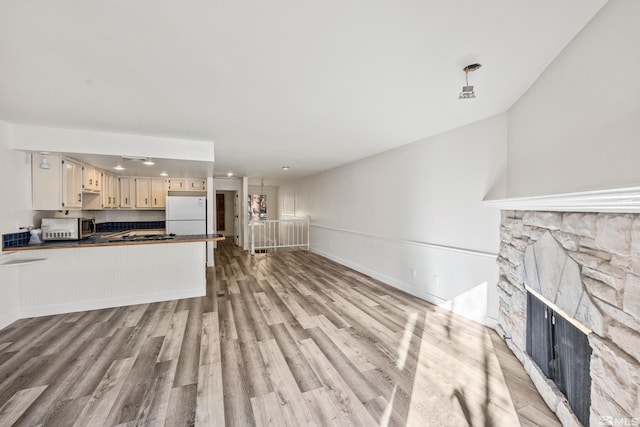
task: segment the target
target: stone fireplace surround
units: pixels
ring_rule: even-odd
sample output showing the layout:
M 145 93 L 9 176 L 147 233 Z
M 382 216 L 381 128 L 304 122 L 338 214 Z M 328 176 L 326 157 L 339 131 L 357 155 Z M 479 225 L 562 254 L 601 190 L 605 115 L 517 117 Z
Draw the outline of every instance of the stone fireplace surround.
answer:
M 526 353 L 526 295 L 525 284 L 538 292 L 572 318 L 592 331 L 588 336 L 592 351 L 590 372 L 591 376 L 591 425 L 605 425 L 608 420 L 629 425 L 640 425 L 640 214 L 516 211 L 502 211 L 500 236 L 501 242 L 498 263 L 500 268 L 498 332 L 524 366 L 545 401 L 565 426 L 580 425 L 570 409 L 566 400 L 551 380 L 547 379 Z

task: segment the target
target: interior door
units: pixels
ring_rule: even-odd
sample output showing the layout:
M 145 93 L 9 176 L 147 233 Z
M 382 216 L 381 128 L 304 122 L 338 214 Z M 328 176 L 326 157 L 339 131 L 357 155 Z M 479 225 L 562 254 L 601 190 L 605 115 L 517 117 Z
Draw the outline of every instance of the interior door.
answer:
M 239 198 L 237 190 L 234 195 L 234 206 L 233 223 L 233 227 L 235 239 L 235 244 L 240 247 L 239 228 Z
M 226 231 L 225 224 L 225 193 L 216 193 L 216 232 Z

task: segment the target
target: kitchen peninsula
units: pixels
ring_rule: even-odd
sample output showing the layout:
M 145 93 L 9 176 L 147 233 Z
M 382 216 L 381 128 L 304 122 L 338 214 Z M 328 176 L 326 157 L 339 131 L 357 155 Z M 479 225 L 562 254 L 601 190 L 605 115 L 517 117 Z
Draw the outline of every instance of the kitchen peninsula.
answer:
M 224 240 L 223 236 L 218 234 L 171 236 L 166 239 L 127 240 L 115 237 L 124 233 L 100 233 L 85 240 L 44 242 L 39 244 L 3 248 L 0 267 L 15 269 L 17 287 L 8 295 L 15 295 L 15 317 L 21 318 L 56 314 L 202 296 L 206 294 L 206 243 Z

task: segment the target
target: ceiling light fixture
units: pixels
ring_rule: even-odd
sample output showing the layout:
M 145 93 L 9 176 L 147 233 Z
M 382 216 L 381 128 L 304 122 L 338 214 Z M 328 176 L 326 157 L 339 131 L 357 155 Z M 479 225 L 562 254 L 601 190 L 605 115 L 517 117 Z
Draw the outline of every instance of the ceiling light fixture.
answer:
M 143 162 L 144 165 L 150 166 L 155 164 L 150 158 L 146 158 Z
M 227 177 L 232 177 L 233 176 L 233 172 L 228 172 L 227 175 Z
M 282 169 L 283 171 L 287 171 L 291 168 L 288 166 L 283 166 Z
M 473 85 L 469 85 L 468 80 L 468 74 L 470 71 L 474 71 L 480 68 L 482 64 L 476 63 L 465 66 L 463 70 L 465 73 L 465 79 L 466 85 L 462 89 L 459 95 L 458 99 L 471 99 L 476 97 L 476 93 L 475 93 Z
M 41 156 L 41 161 L 38 168 L 47 170 L 50 169 L 50 163 L 49 165 L 47 155 L 50 153 L 46 152 L 40 152 Z
M 165 177 L 168 176 L 168 173 L 164 171 L 160 173 L 160 177 L 161 176 Z
M 119 162 L 113 169 L 120 171 L 125 169 Z

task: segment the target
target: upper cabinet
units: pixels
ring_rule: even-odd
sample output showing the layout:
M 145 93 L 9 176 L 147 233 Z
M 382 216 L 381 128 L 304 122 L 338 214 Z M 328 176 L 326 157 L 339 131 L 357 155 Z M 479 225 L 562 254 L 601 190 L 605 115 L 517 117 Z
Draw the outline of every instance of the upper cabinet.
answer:
M 167 187 L 168 191 L 185 191 L 187 187 L 187 179 L 172 178 L 168 180 L 167 181 Z
M 102 198 L 102 209 L 110 209 L 119 207 L 119 184 L 118 177 L 114 175 L 107 173 L 103 173 L 102 176 L 103 183 Z
M 164 209 L 166 206 L 166 196 L 167 198 L 166 181 L 165 179 L 151 178 L 151 204 L 153 208 L 160 208 Z
M 166 198 L 169 192 L 206 192 L 206 179 L 182 178 L 120 177 L 109 172 L 75 160 L 57 155 L 48 155 L 48 169 L 40 169 L 40 157 L 32 156 L 33 210 L 62 210 L 79 209 L 86 210 L 135 209 L 164 210 L 166 206 Z
M 187 191 L 206 191 L 206 180 L 202 179 L 188 179 L 187 182 Z
M 135 187 L 135 183 L 134 178 L 128 177 L 119 177 L 119 208 L 133 208 L 135 205 L 134 200 L 136 192 Z
M 90 166 L 85 165 L 83 168 L 83 192 L 96 193 L 100 192 L 102 187 L 102 181 L 101 172 L 97 169 Z
M 194 179 L 176 178 L 172 178 L 167 181 L 167 191 L 206 191 L 206 179 Z
M 63 210 L 82 209 L 83 175 L 82 165 L 78 162 L 58 156 L 52 155 L 48 155 L 48 169 L 42 169 L 40 166 L 40 160 L 36 156 L 32 156 L 32 178 L 33 190 L 32 195 L 33 209 L 38 210 Z

